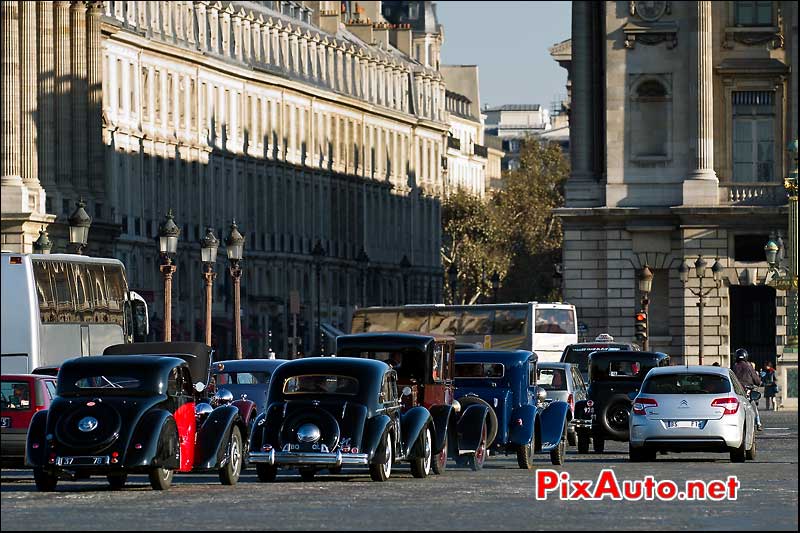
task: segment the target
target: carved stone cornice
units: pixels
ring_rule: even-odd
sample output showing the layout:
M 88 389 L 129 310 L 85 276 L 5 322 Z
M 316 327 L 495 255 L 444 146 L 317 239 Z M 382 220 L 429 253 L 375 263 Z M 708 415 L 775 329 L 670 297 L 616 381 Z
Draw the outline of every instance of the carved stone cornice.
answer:
M 623 32 L 625 36 L 625 47 L 629 49 L 634 49 L 637 42 L 646 45 L 655 45 L 662 42 L 666 42 L 668 50 L 677 47 L 678 24 L 674 21 L 654 22 L 640 22 L 628 22 L 623 27 Z

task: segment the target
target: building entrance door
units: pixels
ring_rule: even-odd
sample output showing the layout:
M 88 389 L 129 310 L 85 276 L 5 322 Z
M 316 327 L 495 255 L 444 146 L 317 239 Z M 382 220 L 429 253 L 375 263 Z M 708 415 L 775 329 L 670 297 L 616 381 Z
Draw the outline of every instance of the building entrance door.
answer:
M 730 348 L 732 353 L 739 348 L 745 348 L 750 355 L 750 361 L 754 362 L 757 369 L 761 369 L 764 362 L 769 360 L 776 364 L 776 292 L 774 288 L 766 286 L 730 286 Z

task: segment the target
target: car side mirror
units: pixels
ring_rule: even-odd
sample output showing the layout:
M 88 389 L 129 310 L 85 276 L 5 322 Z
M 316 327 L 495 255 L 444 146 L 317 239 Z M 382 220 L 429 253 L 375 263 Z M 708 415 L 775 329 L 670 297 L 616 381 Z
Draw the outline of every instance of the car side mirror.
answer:
M 406 386 L 402 389 L 402 393 L 401 393 L 403 397 L 412 395 L 412 391 L 410 387 Z
M 205 390 L 206 386 L 204 383 L 198 381 L 194 386 L 194 390 L 199 393 L 203 392 Z

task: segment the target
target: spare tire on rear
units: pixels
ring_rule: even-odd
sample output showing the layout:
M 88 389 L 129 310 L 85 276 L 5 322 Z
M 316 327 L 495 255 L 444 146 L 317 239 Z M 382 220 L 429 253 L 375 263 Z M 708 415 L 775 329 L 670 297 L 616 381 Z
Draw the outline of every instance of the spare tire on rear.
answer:
M 499 426 L 497 416 L 494 410 L 489 403 L 477 396 L 469 395 L 460 398 L 457 400 L 461 406 L 461 412 L 463 413 L 469 405 L 483 405 L 488 408 L 487 425 L 487 435 L 486 448 L 490 448 L 497 434 Z
M 618 394 L 609 398 L 601 408 L 598 414 L 598 419 L 602 428 L 608 436 L 615 440 L 624 441 L 629 441 L 629 420 L 632 403 L 629 397 L 624 394 Z

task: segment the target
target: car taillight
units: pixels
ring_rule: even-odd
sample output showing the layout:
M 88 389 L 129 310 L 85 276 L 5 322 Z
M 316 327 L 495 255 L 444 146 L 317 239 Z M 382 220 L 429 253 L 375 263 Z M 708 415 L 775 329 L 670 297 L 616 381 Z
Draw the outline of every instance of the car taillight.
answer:
M 633 414 L 640 415 L 646 415 L 646 408 L 651 407 L 656 407 L 659 405 L 655 399 L 647 398 L 635 398 L 633 406 Z
M 586 404 L 589 408 L 593 407 L 594 403 L 593 400 L 587 400 Z
M 344 453 L 350 453 L 351 450 L 350 447 L 344 446 L 346 447 L 342 447 L 341 451 Z
M 575 406 L 573 394 L 571 392 L 568 396 L 567 403 L 569 404 L 570 410 L 573 414 L 574 412 Z
M 711 406 L 714 407 L 723 407 L 725 410 L 723 415 L 729 415 L 736 414 L 738 410 L 739 406 L 739 402 L 737 398 L 733 397 L 727 397 L 725 398 L 718 398 L 712 401 Z

